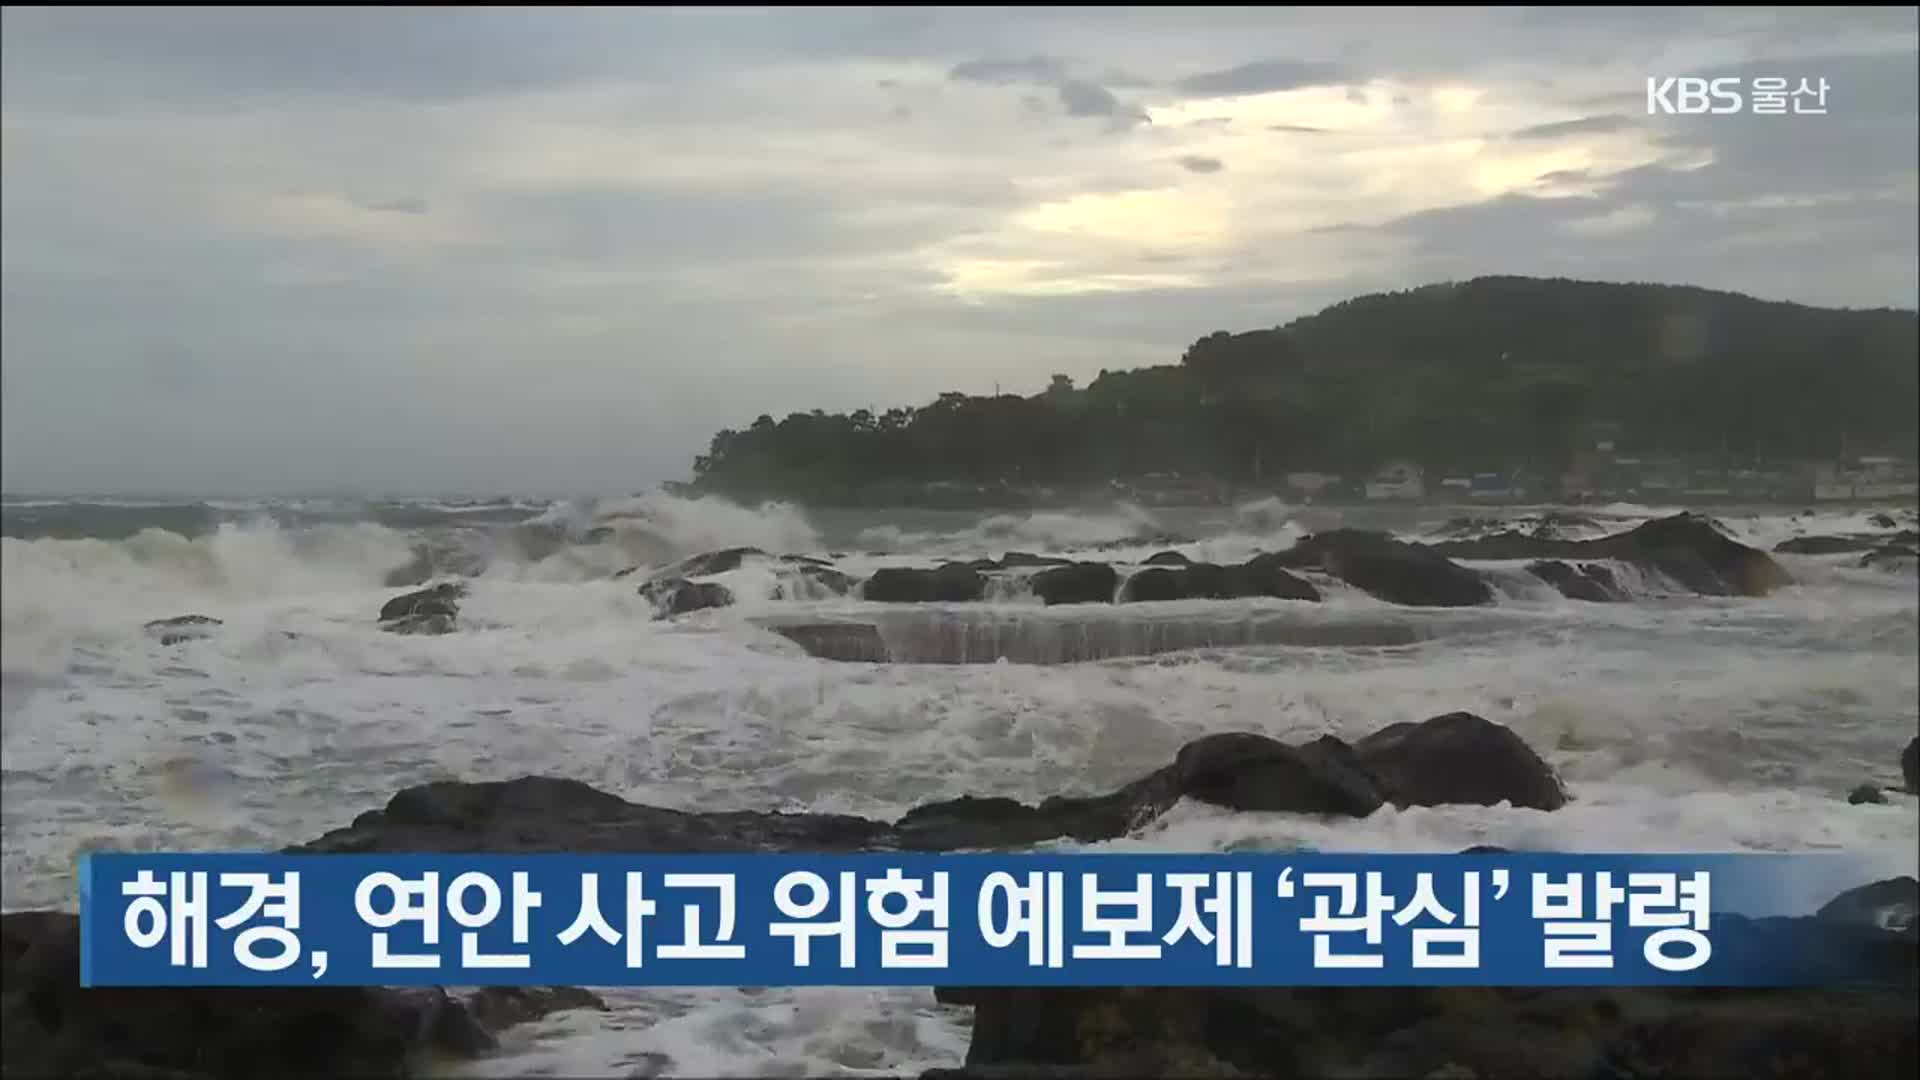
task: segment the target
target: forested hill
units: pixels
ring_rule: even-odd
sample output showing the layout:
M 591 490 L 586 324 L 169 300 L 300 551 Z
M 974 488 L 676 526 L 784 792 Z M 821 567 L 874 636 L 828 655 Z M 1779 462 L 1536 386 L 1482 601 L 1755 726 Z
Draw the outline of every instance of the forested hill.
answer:
M 1746 460 L 1834 459 L 1845 451 L 1914 452 L 1920 317 L 1914 311 L 1821 309 L 1687 287 L 1490 277 L 1351 299 L 1276 329 L 1206 335 L 1173 364 L 1101 375 L 1082 389 L 1061 375 L 1034 397 L 945 394 L 920 408 L 760 417 L 744 430 L 722 430 L 695 464 L 696 488 L 742 496 L 778 496 L 826 503 L 866 501 L 873 490 L 943 481 L 977 484 L 1075 485 L 1168 472 L 1254 485 L 1294 470 L 1355 472 L 1398 458 L 1447 472 L 1527 466 L 1554 475 L 1600 432 L 1632 452 Z

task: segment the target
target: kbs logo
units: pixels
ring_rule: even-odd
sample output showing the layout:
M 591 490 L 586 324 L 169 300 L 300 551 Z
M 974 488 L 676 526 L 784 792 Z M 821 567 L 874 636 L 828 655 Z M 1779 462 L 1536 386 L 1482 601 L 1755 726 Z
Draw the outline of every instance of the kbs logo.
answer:
M 1745 102 L 1740 90 L 1741 79 L 1734 77 L 1713 78 L 1689 77 L 1648 77 L 1647 82 L 1647 111 L 1649 115 L 1723 115 L 1741 112 Z

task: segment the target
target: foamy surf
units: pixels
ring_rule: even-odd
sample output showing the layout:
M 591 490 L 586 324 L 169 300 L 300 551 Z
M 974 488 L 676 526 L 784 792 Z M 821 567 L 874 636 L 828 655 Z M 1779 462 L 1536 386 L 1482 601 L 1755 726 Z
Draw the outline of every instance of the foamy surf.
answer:
M 1429 851 L 1468 847 L 1850 851 L 1888 874 L 1915 873 L 1913 797 L 1891 792 L 1887 806 L 1848 806 L 1845 793 L 1861 781 L 1892 788 L 1920 699 L 1914 578 L 1859 566 L 1856 556 L 1779 556 L 1798 584 L 1761 599 L 1702 599 L 1625 564 L 1610 564 L 1633 603 L 1579 604 L 1539 585 L 1520 562 L 1475 563 L 1496 578 L 1496 603 L 1464 611 L 1404 609 L 1325 579 L 1321 604 L 1274 600 L 1045 607 L 1016 584 L 976 605 L 891 606 L 801 589 L 780 555 L 824 556 L 849 574 L 1022 552 L 1137 567 L 1161 550 L 1228 564 L 1340 523 L 1431 541 L 1548 523 L 1573 540 L 1629 529 L 1664 508 L 1296 508 L 1274 501 L 1196 510 L 1116 506 L 1086 512 L 809 514 L 655 493 L 609 500 L 253 504 L 32 506 L 43 531 L 21 525 L 13 502 L 0 554 L 5 905 L 71 907 L 73 855 L 90 848 L 270 848 L 311 839 L 425 780 L 566 776 L 640 802 L 687 809 L 815 810 L 893 819 L 917 803 L 972 794 L 1024 799 L 1105 791 L 1162 765 L 1189 739 L 1239 729 L 1296 740 L 1466 709 L 1513 728 L 1562 772 L 1574 802 L 1552 814 L 1492 806 L 1391 810 L 1340 824 L 1183 806 L 1110 848 L 1175 850 L 1292 847 Z M 934 1005 L 929 991 L 610 991 L 611 1013 L 572 1011 L 510 1033 L 502 1053 L 461 1069 L 471 1076 L 912 1075 L 965 1057 L 967 1012 Z M 381 633 L 373 618 L 423 544 L 460 554 L 472 573 L 457 632 L 436 638 Z M 1002 663 L 826 663 L 765 629 L 768 617 L 891 620 L 932 659 L 978 648 Z M 648 573 L 698 553 L 738 545 L 769 553 L 711 577 L 735 593 L 735 606 L 662 621 L 635 589 Z M 1792 536 L 1889 533 L 1870 510 L 1716 512 L 1728 534 L 1764 549 Z M 193 612 L 221 620 L 207 635 L 164 645 L 143 623 Z M 1245 629 L 1263 619 L 1280 629 L 1266 641 Z M 96 521 L 99 535 L 71 536 L 75 521 Z

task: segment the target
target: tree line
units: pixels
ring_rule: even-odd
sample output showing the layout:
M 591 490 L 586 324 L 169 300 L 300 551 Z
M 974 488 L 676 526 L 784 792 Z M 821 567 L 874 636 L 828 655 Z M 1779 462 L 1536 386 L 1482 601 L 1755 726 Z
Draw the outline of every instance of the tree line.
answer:
M 1206 477 L 1237 486 L 1275 486 L 1286 471 L 1361 473 L 1398 459 L 1450 474 L 1525 466 L 1555 477 L 1602 433 L 1624 452 L 1726 462 L 1817 460 L 1870 450 L 1914 454 L 1920 316 L 1913 311 L 1824 309 L 1690 287 L 1491 277 L 1353 298 L 1277 328 L 1202 336 L 1175 364 L 1101 374 L 1083 389 L 1061 374 L 1034 396 L 945 393 L 921 407 L 761 416 L 743 430 L 721 430 L 694 464 L 694 488 L 738 496 L 855 504 L 923 485 L 1080 486 L 1159 474 Z

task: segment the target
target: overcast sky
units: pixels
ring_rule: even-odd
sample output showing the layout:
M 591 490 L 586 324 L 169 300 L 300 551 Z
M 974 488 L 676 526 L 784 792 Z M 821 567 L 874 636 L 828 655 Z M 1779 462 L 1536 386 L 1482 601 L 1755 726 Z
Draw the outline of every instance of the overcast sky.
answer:
M 4 488 L 7 492 L 621 492 L 684 476 L 715 430 L 797 410 L 921 404 L 943 390 L 1037 392 L 1051 376 L 1170 362 L 1204 333 L 1275 325 L 1354 294 L 1495 273 L 1690 283 L 1830 306 L 1916 305 L 1920 182 L 1915 9 L 946 9 L 366 9 L 6 9 L 3 29 Z M 1828 83 L 1827 115 L 1648 117 L 1647 75 L 1772 76 Z

